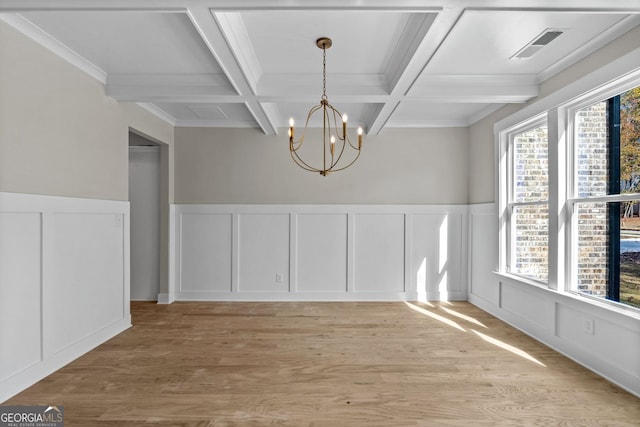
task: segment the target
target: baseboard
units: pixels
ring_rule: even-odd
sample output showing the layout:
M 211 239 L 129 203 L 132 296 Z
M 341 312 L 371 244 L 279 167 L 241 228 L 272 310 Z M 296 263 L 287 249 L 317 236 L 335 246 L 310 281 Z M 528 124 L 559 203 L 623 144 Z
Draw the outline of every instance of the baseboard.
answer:
M 302 292 L 292 293 L 282 292 L 278 293 L 270 292 L 186 292 L 177 294 L 175 300 L 182 301 L 232 301 L 255 302 L 284 302 L 289 301 L 293 302 L 298 301 L 321 302 L 356 302 L 379 301 L 416 301 L 421 299 L 416 292 Z M 447 300 L 466 300 L 466 295 L 460 295 L 456 294 L 447 296 Z M 430 301 L 438 301 L 439 299 L 426 297 Z M 160 297 L 158 303 L 168 304 L 167 300 L 160 301 Z
M 538 341 L 561 354 L 623 389 L 640 398 L 640 382 L 637 377 L 632 376 L 626 371 L 589 352 L 585 348 L 576 346 L 550 334 L 539 331 L 523 323 L 523 319 L 520 319 L 490 302 L 476 295 L 470 294 L 468 300 L 472 304 Z
M 0 403 L 5 401 L 76 359 L 131 327 L 131 316 L 126 317 L 98 331 L 57 353 L 36 364 L 31 366 L 16 374 L 6 379 L 0 383 Z
M 167 293 L 159 293 L 157 297 L 157 303 L 160 304 L 170 304 L 174 302 L 176 298 L 172 295 Z

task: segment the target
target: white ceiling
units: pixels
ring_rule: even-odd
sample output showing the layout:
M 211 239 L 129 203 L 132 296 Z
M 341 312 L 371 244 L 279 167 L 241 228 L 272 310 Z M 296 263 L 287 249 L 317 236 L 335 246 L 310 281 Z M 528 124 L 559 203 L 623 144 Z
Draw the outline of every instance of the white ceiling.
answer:
M 105 83 L 106 94 L 122 102 L 138 102 L 176 126 L 235 127 L 255 127 L 271 135 L 287 125 L 290 115 L 302 124 L 311 106 L 319 102 L 322 92 L 322 51 L 315 46 L 317 37 L 327 36 L 333 39 L 333 47 L 327 50 L 327 95 L 333 106 L 350 115 L 349 124 L 362 125 L 369 134 L 377 134 L 386 127 L 468 126 L 506 103 L 522 103 L 537 95 L 540 83 L 640 24 L 640 2 L 636 0 L 485 0 L 370 0 L 261 0 L 1 0 L 0 18 L 42 43 Z M 509 59 L 548 28 L 565 32 L 529 59 Z

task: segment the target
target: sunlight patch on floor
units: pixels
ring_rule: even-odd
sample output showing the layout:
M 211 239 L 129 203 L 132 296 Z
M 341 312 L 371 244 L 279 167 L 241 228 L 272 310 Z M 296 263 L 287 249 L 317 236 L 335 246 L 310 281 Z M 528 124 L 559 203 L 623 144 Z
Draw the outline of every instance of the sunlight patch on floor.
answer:
M 547 366 L 526 352 L 516 347 L 488 335 L 472 329 L 467 330 L 455 321 L 426 309 L 407 301 L 403 302 L 411 309 L 426 316 L 466 333 L 471 331 L 484 341 L 489 343 L 536 364 L 543 367 Z M 439 308 L 451 315 L 484 328 L 489 328 L 473 317 L 458 312 L 440 305 Z M 427 303 L 430 307 L 435 308 L 433 304 Z
M 539 361 L 535 358 L 524 351 L 501 341 L 497 339 L 472 329 L 472 333 L 473 332 L 485 341 L 496 346 L 508 351 L 516 355 L 528 360 L 541 366 L 546 368 L 546 365 Z
M 476 319 L 472 317 L 447 308 L 442 306 L 439 308 L 451 315 L 457 317 L 466 321 L 482 327 L 487 328 L 488 327 Z
M 409 302 L 405 301 L 404 303 L 410 308 L 415 311 L 425 315 L 434 319 L 457 329 L 463 332 L 468 332 L 464 328 L 454 321 L 447 318 L 431 312 L 423 308 Z

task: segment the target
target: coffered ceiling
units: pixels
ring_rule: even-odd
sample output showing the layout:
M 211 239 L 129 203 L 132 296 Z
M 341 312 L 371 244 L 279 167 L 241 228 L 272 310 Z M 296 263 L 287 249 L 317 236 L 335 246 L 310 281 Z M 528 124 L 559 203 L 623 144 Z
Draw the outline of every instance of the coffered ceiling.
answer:
M 525 0 L 521 1 L 491 0 L 371 0 L 316 1 L 312 0 L 1 0 L 0 18 L 102 81 L 107 95 L 121 102 L 137 102 L 177 126 L 232 127 L 255 127 L 270 135 L 287 126 L 289 116 L 302 124 L 310 107 L 319 102 L 322 92 L 322 52 L 314 42 L 323 35 L 333 39 L 333 46 L 327 50 L 327 93 L 330 103 L 350 116 L 349 123 L 363 126 L 368 134 L 377 134 L 386 127 L 468 126 L 508 103 L 522 103 L 537 95 L 540 83 L 640 24 L 640 3 L 636 0 Z M 517 59 L 513 56 L 534 41 L 534 46 L 524 52 L 529 58 Z M 546 32 L 560 36 L 539 38 Z

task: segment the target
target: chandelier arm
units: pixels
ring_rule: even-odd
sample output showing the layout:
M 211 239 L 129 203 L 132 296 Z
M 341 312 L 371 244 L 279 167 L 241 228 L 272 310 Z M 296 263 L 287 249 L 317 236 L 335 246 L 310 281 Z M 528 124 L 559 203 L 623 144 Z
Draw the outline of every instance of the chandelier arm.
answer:
M 292 151 L 291 156 L 293 160 L 297 165 L 303 169 L 314 172 L 321 172 L 322 170 L 309 165 L 300 158 L 297 153 L 296 153 Z
M 294 152 L 298 150 L 301 147 L 304 140 L 304 134 L 299 140 L 295 141 L 294 140 L 292 144 L 290 144 L 290 151 Z
M 301 147 L 305 137 L 306 131 L 308 127 L 309 121 L 312 115 L 322 107 L 321 103 L 312 107 L 309 112 L 306 120 L 304 130 L 301 136 L 298 140 L 293 141 L 293 145 L 297 146 L 292 150 L 296 151 Z
M 306 163 L 298 154 L 296 150 L 298 149 L 294 150 L 290 151 L 291 156 L 295 163 L 299 166 L 304 168 L 305 169 L 314 171 L 318 168 L 316 168 Z
M 339 117 L 341 121 L 342 115 L 338 109 L 334 108 L 330 103 L 329 106 L 334 112 L 334 127 L 337 135 L 339 135 L 338 118 Z M 355 150 L 360 151 L 359 147 L 354 146 L 349 137 L 348 138 L 348 133 L 344 132 L 342 138 L 338 137 L 342 140 L 348 142 L 349 145 Z
M 328 172 L 336 172 L 341 171 L 347 168 L 353 164 L 354 164 L 357 159 L 358 159 L 360 155 L 360 151 L 359 150 L 355 158 L 349 163 L 342 167 L 337 169 L 332 169 L 334 168 L 329 169 Z
M 330 166 L 326 170 L 327 172 L 331 172 L 343 170 L 351 165 L 356 161 L 359 156 L 359 150 L 355 147 L 353 145 L 348 137 L 348 134 L 343 133 L 343 137 L 340 137 L 340 129 L 337 123 L 342 120 L 342 115 L 339 110 L 332 106 L 331 104 L 327 103 L 327 106 L 331 111 L 333 118 L 333 122 L 332 127 L 330 123 L 330 125 L 334 130 L 338 138 L 341 142 L 341 147 L 339 153 L 336 157 L 332 155 L 332 160 Z M 350 147 L 358 151 L 357 156 L 350 163 L 345 166 L 338 169 L 335 169 L 342 157 L 345 151 L 346 143 L 348 142 Z M 329 121 L 331 121 L 331 117 L 329 117 Z
M 329 169 L 329 170 L 333 170 L 333 169 L 340 161 L 344 153 L 345 149 L 345 143 L 343 140 L 341 143 L 341 147 L 338 155 L 334 162 L 332 162 L 331 166 Z
M 309 122 L 311 118 L 314 113 L 324 107 L 321 101 L 320 103 L 312 107 L 309 112 L 305 123 L 305 132 L 308 127 L 309 123 Z
M 348 135 L 346 139 L 346 140 L 351 147 L 352 148 L 357 151 L 359 152 L 360 150 L 361 149 L 353 145 L 348 137 Z
M 342 132 L 343 134 L 341 138 L 340 136 L 341 131 L 340 128 L 344 126 L 339 127 L 338 123 L 342 124 L 342 114 L 338 110 L 334 108 L 333 110 L 334 114 L 334 126 L 337 136 L 342 140 L 344 140 L 345 134 L 346 133 Z

